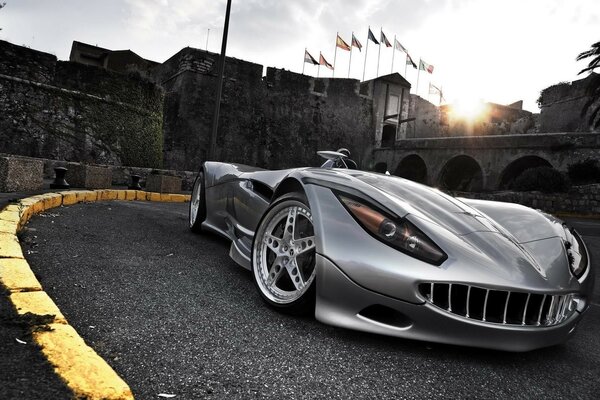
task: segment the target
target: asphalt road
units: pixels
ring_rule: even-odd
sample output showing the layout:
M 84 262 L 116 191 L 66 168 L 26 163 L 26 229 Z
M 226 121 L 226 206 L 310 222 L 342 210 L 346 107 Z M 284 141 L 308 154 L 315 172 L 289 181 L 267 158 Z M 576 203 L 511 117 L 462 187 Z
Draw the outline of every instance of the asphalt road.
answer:
M 508 353 L 435 344 L 367 334 L 328 326 L 309 318 L 288 317 L 266 307 L 255 290 L 250 273 L 237 266 L 228 256 L 229 243 L 214 236 L 193 234 L 187 230 L 187 204 L 133 202 L 107 202 L 59 208 L 32 219 L 22 237 L 28 261 L 44 287 L 79 333 L 125 380 L 139 399 L 157 398 L 160 393 L 177 395 L 176 399 L 221 398 L 443 398 L 569 398 L 596 399 L 600 388 L 600 310 L 597 289 L 594 303 L 574 337 L 567 344 L 526 353 Z M 575 221 L 591 249 L 593 258 L 600 261 L 600 221 Z

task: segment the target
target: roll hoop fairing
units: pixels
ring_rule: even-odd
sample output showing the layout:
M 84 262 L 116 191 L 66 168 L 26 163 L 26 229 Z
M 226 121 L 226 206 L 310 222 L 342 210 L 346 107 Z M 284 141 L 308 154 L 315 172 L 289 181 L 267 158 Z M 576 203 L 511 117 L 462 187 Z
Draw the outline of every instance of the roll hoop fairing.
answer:
M 231 241 L 230 256 L 246 269 L 252 269 L 254 236 L 270 206 L 286 193 L 303 193 L 312 216 L 315 252 L 314 263 L 316 292 L 314 310 L 317 319 L 327 324 L 380 334 L 437 342 L 514 351 L 525 351 L 562 343 L 571 336 L 588 305 L 593 283 L 589 254 L 581 238 L 559 220 L 535 210 L 515 204 L 453 198 L 437 190 L 397 177 L 346 169 L 303 168 L 278 171 L 269 171 L 237 164 L 207 162 L 202 166 L 206 214 L 201 228 L 221 234 Z M 392 222 L 394 229 L 414 232 L 410 238 L 397 245 L 376 229 L 369 228 L 370 221 L 378 216 Z M 411 254 L 413 247 L 432 251 Z

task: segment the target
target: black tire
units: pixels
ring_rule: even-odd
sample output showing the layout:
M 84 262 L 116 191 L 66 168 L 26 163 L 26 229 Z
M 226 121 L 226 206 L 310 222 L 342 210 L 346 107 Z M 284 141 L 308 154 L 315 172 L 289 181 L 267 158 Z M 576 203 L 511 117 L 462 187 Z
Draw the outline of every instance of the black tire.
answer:
M 196 233 L 201 233 L 201 224 L 206 218 L 206 204 L 205 189 L 204 172 L 200 170 L 194 182 L 192 193 L 190 200 L 189 213 L 189 217 L 188 221 L 190 230 Z
M 307 199 L 302 193 L 295 192 L 281 196 L 267 210 L 258 226 L 253 244 L 252 259 L 252 273 L 255 284 L 261 297 L 268 305 L 277 310 L 288 314 L 299 315 L 314 315 L 316 286 L 316 258 L 314 232 L 312 217 Z

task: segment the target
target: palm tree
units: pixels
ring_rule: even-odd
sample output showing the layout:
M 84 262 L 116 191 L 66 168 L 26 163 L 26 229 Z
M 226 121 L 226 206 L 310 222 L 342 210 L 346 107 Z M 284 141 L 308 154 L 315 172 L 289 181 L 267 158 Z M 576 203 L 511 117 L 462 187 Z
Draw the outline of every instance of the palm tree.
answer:
M 600 42 L 597 42 L 592 45 L 590 49 L 579 54 L 576 59 L 577 61 L 592 57 L 591 60 L 586 68 L 582 69 L 579 74 L 589 72 L 592 76 L 585 93 L 589 96 L 589 100 L 585 103 L 581 113 L 582 117 L 591 109 L 589 116 L 589 123 L 593 129 L 600 127 L 600 74 L 593 73 L 595 69 L 600 67 Z

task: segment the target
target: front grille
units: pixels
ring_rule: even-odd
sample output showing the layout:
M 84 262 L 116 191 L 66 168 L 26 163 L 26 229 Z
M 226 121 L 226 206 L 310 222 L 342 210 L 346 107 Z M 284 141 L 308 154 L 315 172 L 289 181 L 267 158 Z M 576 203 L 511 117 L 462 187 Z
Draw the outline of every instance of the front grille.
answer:
M 424 283 L 419 285 L 420 293 L 426 298 L 427 302 L 450 313 L 485 322 L 509 325 L 536 326 L 550 326 L 559 324 L 571 316 L 575 309 L 573 294 L 538 294 L 522 292 L 488 289 L 462 284 L 440 283 Z

